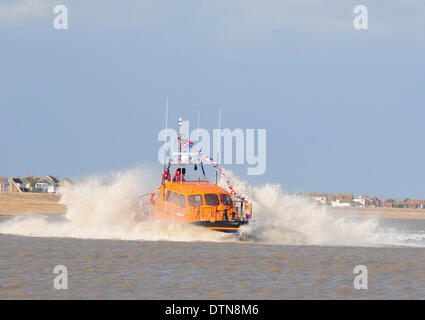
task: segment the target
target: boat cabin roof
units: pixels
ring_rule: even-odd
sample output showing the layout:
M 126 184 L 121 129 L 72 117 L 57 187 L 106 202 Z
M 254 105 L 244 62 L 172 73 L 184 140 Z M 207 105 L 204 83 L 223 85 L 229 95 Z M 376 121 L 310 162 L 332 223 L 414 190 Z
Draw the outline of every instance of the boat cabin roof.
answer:
M 218 186 L 207 181 L 193 181 L 173 182 L 165 181 L 164 183 L 167 190 L 185 193 L 186 194 L 194 194 L 217 193 L 223 193 L 230 194 L 222 188 Z

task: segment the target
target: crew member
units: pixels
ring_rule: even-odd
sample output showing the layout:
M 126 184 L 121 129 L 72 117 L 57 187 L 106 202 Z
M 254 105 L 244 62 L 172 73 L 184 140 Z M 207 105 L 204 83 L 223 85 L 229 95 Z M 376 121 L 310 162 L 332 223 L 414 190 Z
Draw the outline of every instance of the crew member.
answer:
M 166 181 L 170 181 L 171 180 L 171 176 L 168 168 L 167 168 L 162 175 L 162 182 Z
M 181 174 L 180 169 L 181 168 L 178 168 L 175 173 L 174 178 L 173 176 L 173 181 L 176 182 L 185 181 L 184 176 Z

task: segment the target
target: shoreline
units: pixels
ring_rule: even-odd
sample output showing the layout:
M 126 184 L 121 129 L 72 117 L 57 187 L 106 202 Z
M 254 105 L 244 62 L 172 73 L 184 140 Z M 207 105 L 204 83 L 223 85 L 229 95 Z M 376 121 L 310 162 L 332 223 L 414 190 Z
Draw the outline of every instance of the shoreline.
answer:
M 362 217 L 376 218 L 395 219 L 425 219 L 425 210 L 423 209 L 394 208 L 389 208 L 377 207 L 373 208 L 351 207 L 343 207 L 339 208 L 335 207 L 326 207 L 329 211 L 338 215 L 346 213 L 356 215 Z

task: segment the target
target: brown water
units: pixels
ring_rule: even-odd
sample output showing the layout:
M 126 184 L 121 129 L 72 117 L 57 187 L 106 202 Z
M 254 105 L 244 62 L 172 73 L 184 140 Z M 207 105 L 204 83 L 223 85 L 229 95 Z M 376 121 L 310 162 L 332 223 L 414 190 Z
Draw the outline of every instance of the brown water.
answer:
M 329 299 L 373 299 L 380 298 L 423 299 L 425 286 L 425 251 L 421 248 L 391 247 L 343 247 L 275 245 L 244 242 L 225 243 L 197 242 L 94 240 L 56 238 L 38 238 L 7 235 L 0 235 L 0 299 Z M 54 267 L 61 264 L 68 268 L 68 290 L 57 290 L 53 288 Z M 353 285 L 354 275 L 353 270 L 356 265 L 365 265 L 368 269 L 368 290 L 356 290 Z

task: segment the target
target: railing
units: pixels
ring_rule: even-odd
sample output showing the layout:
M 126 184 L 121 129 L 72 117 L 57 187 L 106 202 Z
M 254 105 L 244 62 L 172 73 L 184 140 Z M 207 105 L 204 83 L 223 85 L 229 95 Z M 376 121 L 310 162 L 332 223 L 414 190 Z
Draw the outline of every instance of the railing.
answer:
M 153 213 L 153 209 L 152 205 L 149 200 L 151 193 L 147 193 L 140 195 L 138 198 L 138 205 L 136 214 L 136 218 L 141 219 L 145 219 L 152 218 Z
M 244 205 L 241 200 L 233 200 L 234 206 L 239 217 L 243 219 L 247 219 L 246 215 L 249 214 L 252 218 L 252 204 L 249 204 L 249 209 L 247 210 L 246 211 Z
M 216 221 L 217 219 L 217 207 L 212 207 L 196 206 L 194 207 L 190 207 L 187 209 L 190 214 L 194 216 L 195 216 L 196 221 L 206 221 L 204 220 L 212 221 L 210 220 Z

